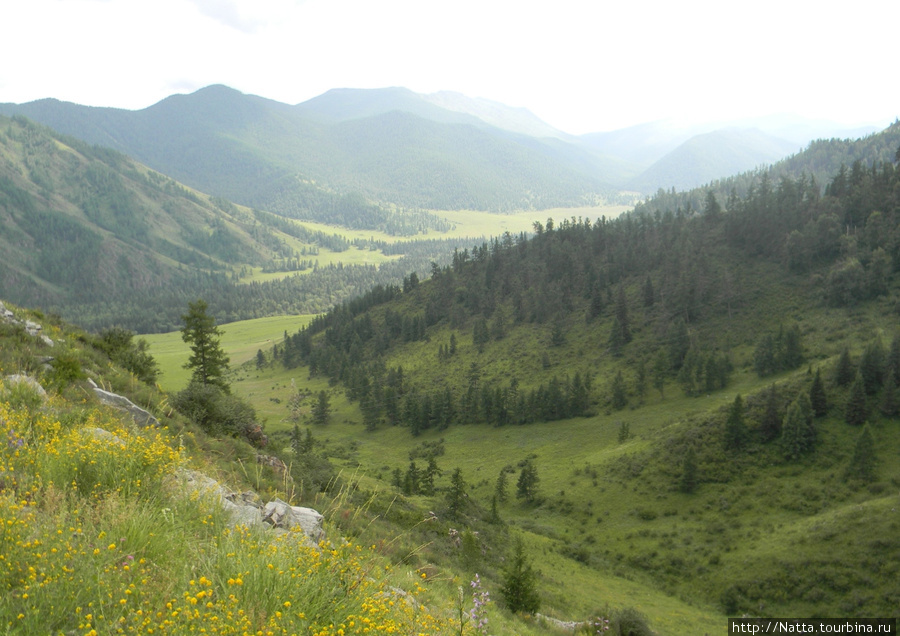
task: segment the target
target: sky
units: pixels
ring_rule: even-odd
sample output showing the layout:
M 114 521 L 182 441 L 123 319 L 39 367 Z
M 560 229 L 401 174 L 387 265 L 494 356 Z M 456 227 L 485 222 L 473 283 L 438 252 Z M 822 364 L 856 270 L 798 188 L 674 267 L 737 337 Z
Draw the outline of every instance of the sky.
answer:
M 757 0 L 750 2 L 671 0 L 286 0 L 5 0 L 0 16 L 4 27 L 0 42 L 0 102 L 20 103 L 50 97 L 87 105 L 142 109 L 174 93 L 188 93 L 214 83 L 293 105 L 335 88 L 378 88 L 399 85 L 420 93 L 453 91 L 527 109 L 556 128 L 574 134 L 612 130 L 655 120 L 714 121 L 788 113 L 850 125 L 889 126 L 900 114 L 897 27 L 900 22 L 900 2 L 880 0 L 831 1 Z

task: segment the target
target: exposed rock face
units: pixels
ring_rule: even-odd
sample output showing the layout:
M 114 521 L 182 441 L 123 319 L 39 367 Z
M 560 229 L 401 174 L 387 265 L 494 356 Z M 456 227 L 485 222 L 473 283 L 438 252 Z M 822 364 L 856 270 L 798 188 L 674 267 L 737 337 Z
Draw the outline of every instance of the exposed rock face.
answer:
M 93 380 L 88 380 L 95 394 L 102 403 L 126 412 L 130 414 L 137 425 L 144 427 L 151 426 L 159 427 L 161 425 L 157 418 L 143 408 L 137 406 L 126 397 L 100 389 Z

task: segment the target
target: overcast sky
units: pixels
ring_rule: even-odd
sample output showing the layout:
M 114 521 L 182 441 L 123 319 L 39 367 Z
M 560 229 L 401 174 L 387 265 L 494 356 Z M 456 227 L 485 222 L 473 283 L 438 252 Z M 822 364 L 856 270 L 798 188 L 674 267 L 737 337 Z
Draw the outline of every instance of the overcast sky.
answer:
M 49 97 L 90 105 L 140 109 L 175 93 L 184 93 L 217 83 L 294 105 L 334 88 L 403 86 L 423 94 L 447 89 L 528 109 L 553 126 L 574 134 L 615 129 L 658 119 L 714 120 L 788 112 L 848 124 L 888 125 L 900 115 L 899 42 L 900 1 L 858 0 L 843 3 L 787 0 L 744 2 L 684 0 L 545 0 L 79 0 L 4 0 L 0 16 L 0 102 L 22 102 Z

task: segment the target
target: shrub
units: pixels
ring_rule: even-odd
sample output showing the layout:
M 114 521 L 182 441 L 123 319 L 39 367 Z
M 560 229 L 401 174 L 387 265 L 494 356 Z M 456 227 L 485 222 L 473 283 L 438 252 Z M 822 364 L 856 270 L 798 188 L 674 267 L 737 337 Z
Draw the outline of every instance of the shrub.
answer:
M 192 381 L 186 388 L 175 395 L 172 400 L 173 407 L 183 414 L 209 434 L 229 434 L 234 435 L 243 434 L 256 423 L 256 412 L 248 403 L 233 395 L 226 393 L 216 385 Z

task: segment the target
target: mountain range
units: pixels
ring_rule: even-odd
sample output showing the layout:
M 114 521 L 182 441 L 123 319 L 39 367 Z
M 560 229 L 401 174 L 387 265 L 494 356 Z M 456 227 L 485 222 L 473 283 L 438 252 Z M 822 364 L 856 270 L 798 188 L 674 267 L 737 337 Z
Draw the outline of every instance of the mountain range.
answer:
M 288 105 L 216 84 L 188 95 L 174 95 L 138 111 L 83 106 L 51 99 L 21 104 L 0 104 L 0 114 L 20 114 L 89 143 L 113 148 L 196 189 L 243 204 L 295 218 L 330 221 L 337 197 L 352 195 L 373 203 L 413 209 L 474 209 L 498 211 L 578 206 L 615 198 L 621 189 L 646 194 L 661 188 L 687 188 L 781 159 L 818 137 L 858 136 L 874 129 L 848 130 L 837 125 L 785 116 L 690 126 L 661 121 L 612 132 L 574 136 L 555 129 L 526 110 L 445 91 L 425 96 L 404 88 L 334 89 L 298 105 Z

